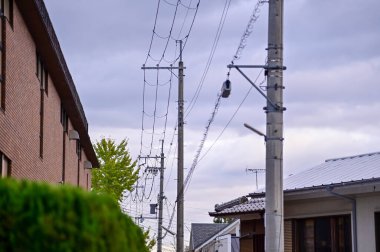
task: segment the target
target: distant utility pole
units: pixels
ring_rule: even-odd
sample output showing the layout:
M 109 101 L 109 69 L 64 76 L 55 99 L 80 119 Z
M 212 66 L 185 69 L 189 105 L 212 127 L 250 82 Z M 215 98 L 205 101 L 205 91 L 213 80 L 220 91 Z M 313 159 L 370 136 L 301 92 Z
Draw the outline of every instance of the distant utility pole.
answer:
M 184 77 L 183 70 L 184 70 L 182 58 L 182 40 L 180 40 L 180 59 L 178 67 L 178 148 L 177 181 L 177 236 L 176 238 L 177 252 L 184 252 L 184 150 L 184 102 L 183 94 L 184 92 Z
M 161 158 L 160 177 L 160 190 L 158 198 L 159 213 L 158 222 L 158 227 L 157 246 L 157 252 L 162 252 L 162 238 L 163 240 L 162 232 L 163 212 L 163 201 L 165 196 L 164 195 L 163 189 L 164 179 L 164 158 L 163 148 L 164 140 L 162 140 L 161 153 Z
M 268 45 L 267 94 L 268 98 L 267 103 L 266 153 L 266 180 L 265 233 L 265 252 L 280 252 L 284 251 L 283 204 L 283 113 L 284 109 L 283 104 L 283 14 L 283 0 L 269 0 Z M 274 107 L 269 101 L 273 101 Z
M 178 69 L 178 148 L 177 152 L 178 157 L 177 170 L 177 217 L 176 252 L 184 252 L 184 178 L 184 141 L 184 94 L 184 74 L 183 74 L 185 67 L 183 66 L 182 55 L 183 46 L 182 44 L 182 40 L 179 40 L 180 48 L 180 54 L 178 67 L 161 67 L 157 65 L 156 67 L 146 67 L 145 65 L 140 69 L 166 69 L 170 71 L 174 69 Z
M 163 188 L 164 182 L 164 160 L 165 158 L 163 148 L 164 140 L 161 140 L 161 155 L 159 156 L 152 157 L 148 156 L 144 157 L 138 157 L 141 159 L 159 159 L 160 157 L 160 167 L 147 167 L 146 170 L 154 175 L 156 175 L 158 170 L 160 173 L 160 191 L 158 197 L 158 225 L 157 246 L 157 252 L 162 252 L 162 243 L 163 237 L 162 233 L 163 225 L 162 227 L 163 219 L 163 201 L 165 197 Z M 148 219 L 153 219 L 149 217 L 145 217 L 141 216 L 135 218 L 142 220 L 147 218 Z

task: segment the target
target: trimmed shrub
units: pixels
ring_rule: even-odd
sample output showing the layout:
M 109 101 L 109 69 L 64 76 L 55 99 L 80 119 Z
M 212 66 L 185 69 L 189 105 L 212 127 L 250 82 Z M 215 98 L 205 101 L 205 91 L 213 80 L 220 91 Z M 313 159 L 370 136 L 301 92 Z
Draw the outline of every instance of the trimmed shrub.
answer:
M 148 252 L 141 229 L 127 216 L 122 213 L 116 202 L 111 198 L 104 195 L 97 195 L 69 186 L 55 186 L 27 181 L 18 181 L 10 179 L 0 179 L 0 251 L 24 251 L 31 252 L 52 251 L 56 252 L 63 251 L 109 251 Z

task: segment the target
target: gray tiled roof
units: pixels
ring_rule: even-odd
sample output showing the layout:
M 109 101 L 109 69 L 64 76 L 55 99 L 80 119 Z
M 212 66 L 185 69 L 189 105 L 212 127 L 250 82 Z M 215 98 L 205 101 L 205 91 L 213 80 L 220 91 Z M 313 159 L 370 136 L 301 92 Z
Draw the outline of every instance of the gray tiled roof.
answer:
M 191 240 L 192 248 L 190 249 L 195 249 L 206 241 L 211 237 L 220 231 L 228 226 L 230 224 L 212 223 L 192 223 L 191 226 Z
M 262 198 L 254 198 L 244 203 L 236 205 L 232 207 L 224 209 L 221 211 L 217 212 L 217 215 L 237 214 L 242 213 L 250 213 L 254 212 L 263 211 L 265 208 L 265 198 L 261 197 Z

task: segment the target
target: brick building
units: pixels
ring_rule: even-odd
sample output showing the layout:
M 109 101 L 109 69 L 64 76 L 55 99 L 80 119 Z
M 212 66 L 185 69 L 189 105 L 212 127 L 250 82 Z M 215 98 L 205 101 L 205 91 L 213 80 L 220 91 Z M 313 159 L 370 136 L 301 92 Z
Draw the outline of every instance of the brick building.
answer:
M 80 186 L 88 189 L 91 185 L 91 167 L 98 167 L 99 165 L 88 134 L 88 124 L 78 95 L 61 50 L 45 6 L 43 0 L 0 0 L 1 4 L 0 49 L 0 161 L 1 175 L 43 181 L 51 183 L 67 183 Z

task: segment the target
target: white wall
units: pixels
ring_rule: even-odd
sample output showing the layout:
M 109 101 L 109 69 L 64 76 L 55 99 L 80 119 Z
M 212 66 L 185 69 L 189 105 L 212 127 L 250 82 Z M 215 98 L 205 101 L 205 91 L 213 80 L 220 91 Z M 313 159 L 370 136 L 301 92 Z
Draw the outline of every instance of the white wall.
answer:
M 380 195 L 375 196 L 361 197 L 357 198 L 357 224 L 358 246 L 358 251 L 376 251 L 375 237 L 374 212 L 380 212 Z
M 231 235 L 229 234 L 217 238 L 216 241 L 215 247 L 215 251 L 217 250 L 219 252 L 231 252 Z

